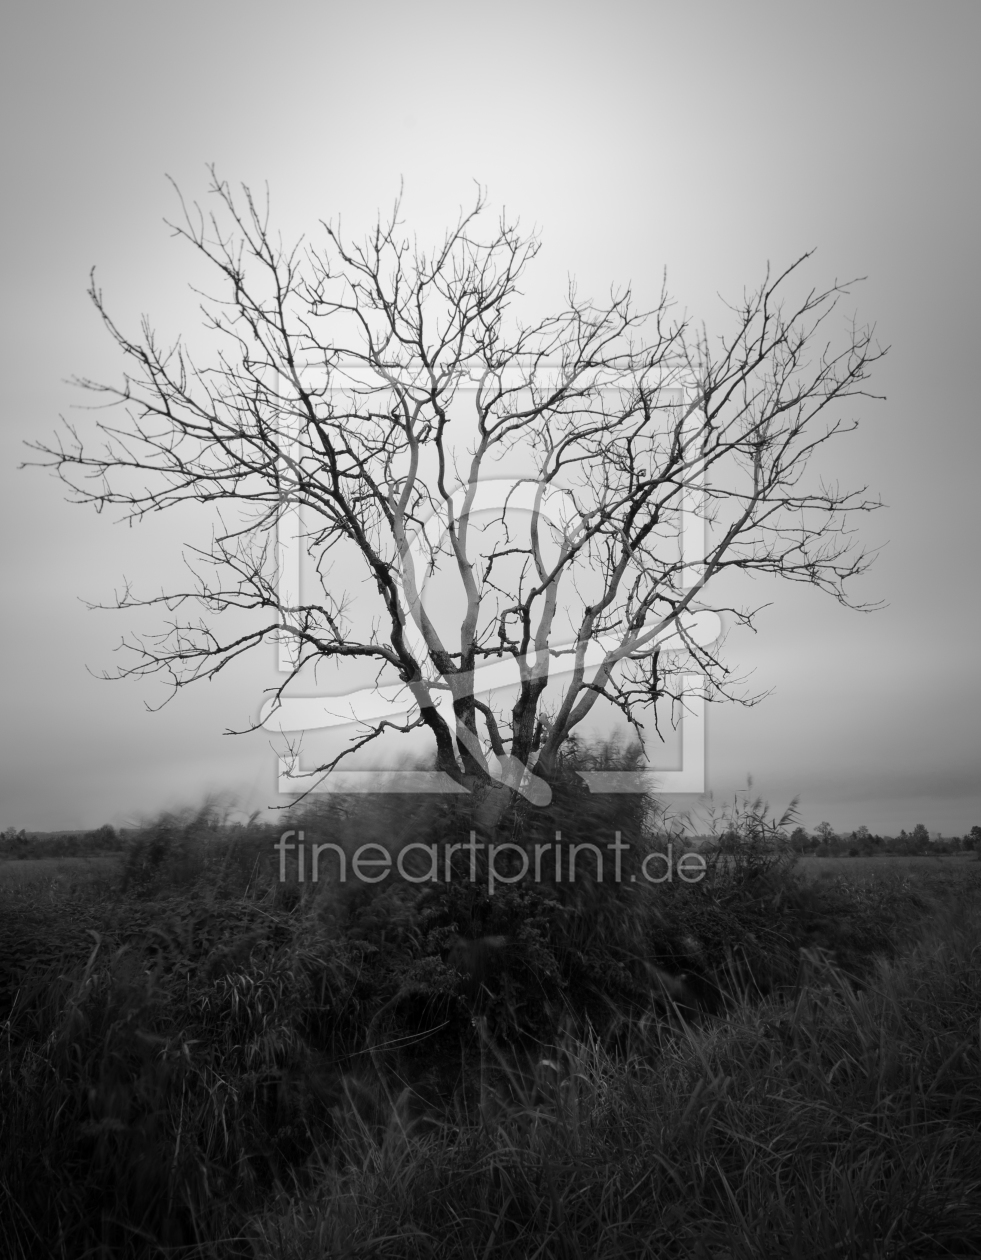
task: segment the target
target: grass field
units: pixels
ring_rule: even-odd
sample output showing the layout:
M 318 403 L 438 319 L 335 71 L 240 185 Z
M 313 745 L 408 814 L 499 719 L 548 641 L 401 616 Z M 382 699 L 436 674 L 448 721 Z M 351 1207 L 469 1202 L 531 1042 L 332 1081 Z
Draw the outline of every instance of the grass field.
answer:
M 12 860 L 0 860 L 0 888 L 16 888 L 31 884 L 71 884 L 107 881 L 119 875 L 123 860 L 121 855 L 107 854 L 82 857 L 66 856 Z
M 165 820 L 117 857 L 40 859 L 0 863 L 0 1254 L 13 1260 L 131 1257 L 135 1260 L 528 1260 L 828 1260 L 934 1260 L 981 1255 L 981 864 L 972 856 L 805 859 L 789 869 L 752 846 L 697 886 L 569 890 L 558 900 L 515 886 L 478 905 L 466 886 L 430 891 L 405 885 L 347 891 L 280 883 L 263 864 L 273 833 L 222 832 L 193 819 Z M 480 984 L 447 966 L 459 931 L 507 943 Z M 651 978 L 668 972 L 717 984 L 724 1006 L 671 1007 Z
M 842 877 L 848 880 L 893 879 L 922 874 L 941 876 L 954 882 L 971 877 L 972 872 L 981 868 L 977 855 L 973 853 L 900 856 L 888 855 L 820 858 L 810 855 L 801 856 L 793 870 L 807 880 Z M 0 888 L 57 880 L 64 883 L 110 880 L 121 872 L 124 860 L 122 855 L 107 854 L 88 857 L 69 856 L 0 861 Z
M 981 868 L 977 853 L 966 853 L 923 855 L 883 855 L 850 857 L 844 856 L 819 858 L 809 854 L 800 858 L 795 869 L 801 875 L 809 879 L 843 876 L 850 879 L 891 878 L 913 876 L 923 873 L 934 875 L 942 872 L 945 877 L 955 880 L 971 876 L 971 872 Z

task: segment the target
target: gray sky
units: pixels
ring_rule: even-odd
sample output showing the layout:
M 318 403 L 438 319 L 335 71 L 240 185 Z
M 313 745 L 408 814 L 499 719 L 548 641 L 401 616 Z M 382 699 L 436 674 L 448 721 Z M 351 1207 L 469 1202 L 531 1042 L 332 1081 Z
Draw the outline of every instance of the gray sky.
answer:
M 834 470 L 845 484 L 868 484 L 890 506 L 861 523 L 863 542 L 888 545 L 854 594 L 889 606 L 864 617 L 799 586 L 749 585 L 745 602 L 772 600 L 757 635 L 731 634 L 728 659 L 773 694 L 755 709 L 712 708 L 708 728 L 708 779 L 718 802 L 743 785 L 747 772 L 778 807 L 800 792 L 804 822 L 894 832 L 919 822 L 950 835 L 981 823 L 978 570 L 980 429 L 970 367 L 979 352 L 979 7 L 974 3 L 751 3 L 558 5 L 173 3 L 164 9 L 122 3 L 21 5 L 6 17 L 3 53 L 3 393 L 0 465 L 4 571 L 4 745 L 0 827 L 44 829 L 117 823 L 226 789 L 247 809 L 274 803 L 274 760 L 267 735 L 234 738 L 221 733 L 254 717 L 274 674 L 272 654 L 182 694 L 157 714 L 163 684 L 98 682 L 87 671 L 114 667 L 112 649 L 127 629 L 154 630 L 156 613 L 88 612 L 79 600 L 108 600 L 124 574 L 158 587 L 177 571 L 181 541 L 195 541 L 195 521 L 161 518 L 132 530 L 62 501 L 59 486 L 39 470 L 17 471 L 24 438 L 47 437 L 80 396 L 64 379 L 76 374 L 115 382 L 122 366 L 84 293 L 93 264 L 111 311 L 128 327 L 145 310 L 164 335 L 195 328 L 191 258 L 161 222 L 176 209 L 167 173 L 192 197 L 205 194 L 207 161 L 229 180 L 270 185 L 275 221 L 289 237 L 337 214 L 358 235 L 405 182 L 405 219 L 424 236 L 437 234 L 472 197 L 474 179 L 544 239 L 530 287 L 558 306 L 568 272 L 599 299 L 612 283 L 633 282 L 640 298 L 656 296 L 664 266 L 678 302 L 718 332 L 725 328 L 721 303 L 813 246 L 815 284 L 867 274 L 853 305 L 892 349 L 872 382 L 888 401 L 856 407 L 861 429 L 839 443 Z

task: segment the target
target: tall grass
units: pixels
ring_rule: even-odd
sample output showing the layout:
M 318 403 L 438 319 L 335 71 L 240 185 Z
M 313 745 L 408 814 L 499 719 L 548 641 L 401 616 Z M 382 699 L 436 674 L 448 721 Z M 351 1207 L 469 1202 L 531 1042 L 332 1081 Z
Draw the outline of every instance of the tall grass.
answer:
M 316 1190 L 300 1199 L 283 1194 L 279 1206 L 255 1219 L 256 1255 L 275 1260 L 346 1256 L 439 1257 L 703 1257 L 760 1260 L 976 1255 L 981 1244 L 981 1025 L 981 911 L 976 903 L 952 909 L 933 925 L 924 941 L 899 962 L 881 962 L 862 993 L 823 954 L 811 953 L 796 993 L 757 1005 L 743 1004 L 725 1020 L 666 1034 L 650 1029 L 644 1047 L 616 1057 L 595 1038 L 566 1038 L 524 1079 L 506 1063 L 475 1113 L 431 1131 L 414 1129 L 404 1106 L 392 1108 L 386 1128 L 371 1128 L 353 1111 L 343 1147 L 321 1165 Z
M 805 886 L 772 846 L 747 844 L 698 885 L 513 885 L 492 898 L 465 879 L 434 887 L 395 880 L 372 888 L 279 881 L 275 826 L 233 826 L 215 805 L 152 819 L 128 845 L 116 887 L 34 885 L 0 891 L 0 1255 L 17 1257 L 312 1256 L 925 1255 L 927 1234 L 969 1252 L 978 1168 L 978 899 L 937 915 L 924 944 L 900 959 L 897 946 L 936 909 L 908 883 L 886 894 L 878 884 Z M 460 838 L 466 810 L 392 798 L 364 805 L 333 799 L 301 812 L 288 825 L 344 846 Z M 555 800 L 551 816 L 504 817 L 501 834 L 529 844 L 544 826 L 573 839 L 616 827 L 650 849 L 668 841 L 642 799 L 590 813 L 572 792 Z M 503 942 L 479 984 L 454 969 L 460 939 L 492 934 Z M 689 1006 L 655 979 L 685 972 Z

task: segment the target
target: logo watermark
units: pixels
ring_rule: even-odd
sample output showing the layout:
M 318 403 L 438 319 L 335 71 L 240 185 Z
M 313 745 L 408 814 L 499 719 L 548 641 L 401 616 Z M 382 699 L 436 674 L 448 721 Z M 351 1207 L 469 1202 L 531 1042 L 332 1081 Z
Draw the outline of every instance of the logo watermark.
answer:
M 286 830 L 273 847 L 279 855 L 279 882 L 287 881 L 287 854 L 295 854 L 296 879 L 300 883 L 307 883 L 307 848 L 310 852 L 309 883 L 320 882 L 322 855 L 329 854 L 333 882 L 347 884 L 349 871 L 359 883 L 374 884 L 384 881 L 395 871 L 407 883 L 448 883 L 460 878 L 459 862 L 454 870 L 454 855 L 469 854 L 468 881 L 474 884 L 478 878 L 478 852 L 486 854 L 487 893 L 493 897 L 498 884 L 508 886 L 531 878 L 532 882 L 575 883 L 580 872 L 597 883 L 604 883 L 604 848 L 612 853 L 612 882 L 623 882 L 622 856 L 632 848 L 621 841 L 621 832 L 616 830 L 614 842 L 601 846 L 588 842 L 563 844 L 559 830 L 553 842 L 533 844 L 533 856 L 518 843 L 479 843 L 473 830 L 468 843 L 411 843 L 399 849 L 394 859 L 388 846 L 373 841 L 361 845 L 350 854 L 342 846 L 329 842 L 305 844 L 303 831 Z M 640 863 L 641 879 L 650 884 L 660 884 L 678 879 L 686 883 L 698 883 L 706 874 L 707 864 L 702 854 L 688 850 L 674 860 L 672 842 L 668 842 L 665 853 L 657 849 L 647 854 Z M 406 869 L 406 856 L 419 853 L 428 858 L 428 868 L 419 873 Z M 504 868 L 498 868 L 498 858 L 504 855 L 516 855 Z M 591 869 L 583 870 L 580 854 L 593 858 Z M 640 882 L 635 872 L 628 876 L 630 883 Z

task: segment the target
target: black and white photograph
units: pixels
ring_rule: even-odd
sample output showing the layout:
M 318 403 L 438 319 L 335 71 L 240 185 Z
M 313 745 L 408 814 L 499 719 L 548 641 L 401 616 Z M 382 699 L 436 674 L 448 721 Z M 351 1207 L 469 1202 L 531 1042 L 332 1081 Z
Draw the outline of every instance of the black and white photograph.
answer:
M 981 343 L 981 9 L 972 1 L 566 5 L 343 5 L 329 1 L 69 5 L 13 5 L 3 20 L 2 654 L 5 696 L 0 787 L 0 1256 L 21 1260 L 964 1260 L 981 1254 L 981 419 L 971 383 Z

